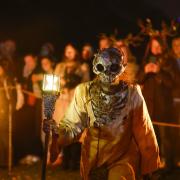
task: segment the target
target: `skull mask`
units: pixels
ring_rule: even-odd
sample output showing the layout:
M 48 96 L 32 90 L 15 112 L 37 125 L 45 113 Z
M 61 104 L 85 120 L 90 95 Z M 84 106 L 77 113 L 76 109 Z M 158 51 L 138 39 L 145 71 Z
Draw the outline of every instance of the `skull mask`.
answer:
M 113 48 L 106 48 L 108 49 L 104 49 L 97 54 L 96 54 L 94 59 L 93 62 L 93 71 L 99 78 L 102 83 L 109 84 L 113 83 L 116 78 L 117 77 L 124 72 L 126 66 L 123 61 L 123 53 L 118 50 L 119 49 Z

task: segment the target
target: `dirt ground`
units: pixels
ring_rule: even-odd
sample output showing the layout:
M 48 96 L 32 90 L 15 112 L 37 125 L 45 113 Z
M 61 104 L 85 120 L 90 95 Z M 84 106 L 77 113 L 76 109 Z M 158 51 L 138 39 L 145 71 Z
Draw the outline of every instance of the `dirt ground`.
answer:
M 24 166 L 20 165 L 13 168 L 12 174 L 9 178 L 7 169 L 0 169 L 0 180 L 40 180 L 41 178 L 41 164 L 39 163 L 35 165 Z M 48 168 L 47 171 L 47 176 L 46 180 L 80 180 L 80 176 L 78 171 L 64 171 L 59 167 L 57 168 Z M 153 176 L 152 180 L 180 180 L 180 169 L 175 169 L 169 172 L 162 170 L 157 173 Z
M 23 166 L 21 165 L 13 168 L 11 176 L 8 176 L 8 171 L 5 169 L 0 169 L 0 180 L 40 180 L 41 178 L 41 165 L 39 164 L 35 164 L 37 165 L 27 165 Z M 57 168 L 48 168 L 47 171 L 46 176 L 46 180 L 80 180 L 80 175 L 78 171 L 64 171 L 59 167 Z

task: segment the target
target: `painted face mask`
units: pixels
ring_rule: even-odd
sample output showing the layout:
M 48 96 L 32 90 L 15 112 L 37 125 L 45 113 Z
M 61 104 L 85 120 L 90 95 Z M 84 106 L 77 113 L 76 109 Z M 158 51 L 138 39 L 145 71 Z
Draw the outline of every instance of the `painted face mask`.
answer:
M 124 64 L 123 57 L 124 59 L 123 53 L 118 50 L 119 49 L 113 48 L 108 48 L 101 51 L 97 54 L 96 53 L 95 57 L 93 61 L 93 71 L 99 78 L 101 82 L 110 84 L 113 83 L 117 76 L 118 76 L 124 72 L 126 65 Z

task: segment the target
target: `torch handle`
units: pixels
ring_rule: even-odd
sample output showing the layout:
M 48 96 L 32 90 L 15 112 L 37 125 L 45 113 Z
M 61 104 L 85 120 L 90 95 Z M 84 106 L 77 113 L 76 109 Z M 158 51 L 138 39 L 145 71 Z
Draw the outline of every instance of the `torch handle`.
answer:
M 46 118 L 47 122 L 48 121 L 52 120 L 52 118 L 55 106 L 55 103 L 59 95 L 60 94 L 44 94 L 43 99 L 44 99 L 43 103 L 44 107 L 44 114 Z M 45 132 L 45 142 L 43 155 L 42 168 L 42 173 L 41 180 L 46 180 L 46 174 L 47 158 L 48 150 L 50 134 L 52 126 L 53 125 L 49 124 L 51 126 L 47 127 L 50 129 L 46 131 Z
M 45 134 L 45 143 L 44 150 L 43 154 L 44 152 L 43 156 L 42 169 L 42 173 L 41 180 L 46 180 L 46 173 L 47 159 L 48 149 L 49 141 L 50 133 L 49 132 Z

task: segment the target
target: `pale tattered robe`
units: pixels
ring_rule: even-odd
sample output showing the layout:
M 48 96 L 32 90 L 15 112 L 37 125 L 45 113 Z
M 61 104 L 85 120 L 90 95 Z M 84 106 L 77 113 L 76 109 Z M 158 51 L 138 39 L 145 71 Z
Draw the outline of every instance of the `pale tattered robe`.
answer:
M 82 150 L 81 159 L 81 175 L 84 180 L 89 180 L 88 174 L 93 167 L 103 165 L 104 163 L 108 165 L 109 173 L 109 180 L 117 180 L 126 178 L 128 180 L 138 179 L 139 175 L 150 173 L 156 170 L 159 165 L 159 161 L 158 146 L 153 128 L 147 109 L 146 105 L 139 86 L 135 85 L 128 85 L 128 99 L 126 105 L 121 111 L 121 115 L 114 121 L 101 128 L 101 132 L 99 135 L 99 130 L 93 126 L 93 125 L 96 120 L 93 111 L 90 98 L 89 89 L 91 82 L 87 82 L 80 85 L 76 88 L 74 97 L 63 119 L 59 121 L 59 128 L 60 138 L 59 142 L 65 141 L 68 144 L 77 140 L 83 132 Z M 98 150 L 98 162 L 97 159 L 97 148 Z M 99 138 L 99 146 L 98 143 L 98 136 Z

